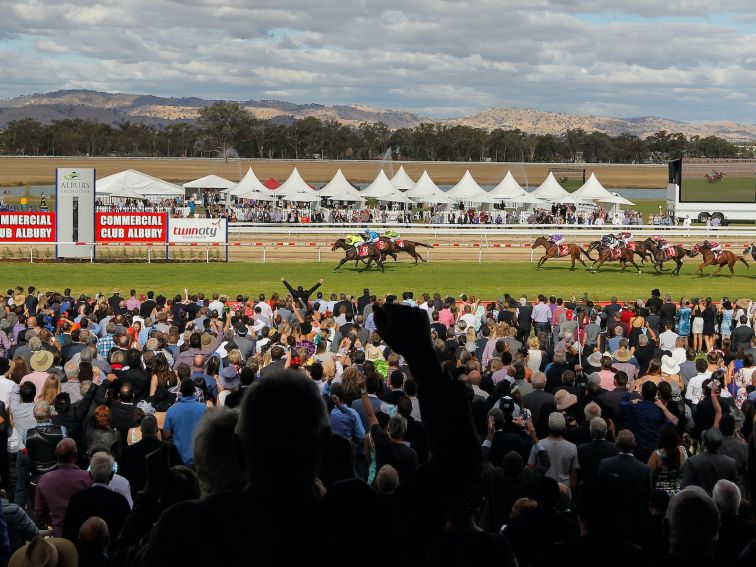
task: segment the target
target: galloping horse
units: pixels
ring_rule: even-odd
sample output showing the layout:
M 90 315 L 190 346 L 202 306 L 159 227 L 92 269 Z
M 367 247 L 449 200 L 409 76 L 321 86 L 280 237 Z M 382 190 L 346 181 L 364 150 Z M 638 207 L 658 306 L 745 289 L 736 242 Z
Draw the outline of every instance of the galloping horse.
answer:
M 417 247 L 433 248 L 431 245 L 402 239 L 397 239 L 392 242 L 391 239 L 384 237 L 380 237 L 376 247 L 387 255 L 392 256 L 396 262 L 396 255 L 398 252 L 402 252 L 406 253 L 415 259 L 415 263 L 417 266 L 418 260 L 425 262 L 428 261 L 422 257 L 416 250 Z
M 641 258 L 641 262 L 644 263 L 649 257 L 653 258 L 653 255 L 644 242 L 630 242 L 625 245 L 628 249 Z
M 615 249 L 613 249 L 601 243 L 601 241 L 594 241 L 589 244 L 586 255 L 591 258 L 589 253 L 594 250 L 598 252 L 598 257 L 593 262 L 591 269 L 595 274 L 604 262 L 611 261 L 619 261 L 622 267 L 621 271 L 625 271 L 627 262 L 630 262 L 636 269 L 638 273 L 642 273 L 638 265 L 635 263 L 633 258 L 634 252 L 626 246 L 621 246 Z M 598 266 L 595 265 L 598 261 Z
M 743 254 L 743 255 L 750 254 L 754 260 L 755 262 L 756 260 L 756 244 L 750 244 L 744 249 Z
M 677 245 L 670 246 L 668 250 L 672 250 L 674 254 L 668 255 L 667 252 L 657 245 L 653 238 L 649 237 L 643 243 L 648 251 L 650 252 L 654 263 L 653 268 L 658 272 L 663 271 L 663 265 L 665 261 L 670 260 L 675 262 L 676 266 L 671 273 L 678 276 L 683 263 L 683 259 L 690 254 L 684 247 Z
M 590 256 L 576 244 L 566 244 L 561 247 L 552 242 L 546 236 L 539 236 L 532 245 L 533 250 L 542 245 L 545 249 L 545 254 L 539 260 L 536 270 L 540 270 L 541 266 L 549 259 L 570 256 L 571 260 L 571 266 L 570 271 L 575 270 L 575 260 L 579 261 L 586 269 L 590 269 L 581 258 L 581 254 L 585 254 L 591 260 Z
M 719 274 L 724 266 L 727 265 L 731 273 L 730 277 L 734 277 L 734 266 L 739 260 L 750 269 L 750 267 L 745 259 L 741 256 L 737 256 L 729 250 L 724 250 L 718 257 L 713 253 L 710 248 L 701 244 L 696 244 L 688 254 L 689 257 L 693 257 L 700 253 L 703 257 L 703 261 L 698 267 L 694 273 L 699 273 L 703 276 L 703 268 L 710 265 L 718 265 L 718 268 L 711 276 Z
M 335 268 L 337 270 L 345 263 L 349 261 L 355 261 L 355 264 L 361 260 L 366 264 L 365 269 L 369 268 L 372 262 L 375 261 L 382 271 L 385 271 L 383 264 L 384 254 L 376 248 L 375 244 L 365 244 L 361 245 L 357 248 L 349 244 L 342 238 L 335 240 L 332 246 L 331 251 L 341 248 L 345 251 L 345 256 Z

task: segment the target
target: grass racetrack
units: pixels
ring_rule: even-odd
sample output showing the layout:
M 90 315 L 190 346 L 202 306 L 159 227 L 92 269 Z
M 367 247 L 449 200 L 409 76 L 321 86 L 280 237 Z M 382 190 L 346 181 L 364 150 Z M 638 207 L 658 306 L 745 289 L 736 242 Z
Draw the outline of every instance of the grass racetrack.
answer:
M 756 177 L 732 177 L 726 176 L 720 182 L 710 183 L 705 179 L 683 179 L 681 190 L 681 199 L 686 201 L 699 202 L 740 202 L 753 204 L 756 200 Z
M 5 263 L 0 276 L 0 289 L 33 285 L 40 291 L 71 289 L 76 292 L 109 294 L 114 287 L 119 287 L 125 297 L 131 287 L 141 293 L 150 290 L 168 295 L 181 294 L 186 286 L 192 292 L 221 292 L 229 295 L 286 292 L 280 278 L 284 275 L 292 285 L 313 286 L 320 277 L 326 280 L 321 288 L 324 294 L 345 291 L 356 296 L 366 287 L 376 294 L 393 293 L 399 295 L 406 290 L 413 290 L 416 298 L 425 292 L 456 296 L 464 292 L 490 301 L 508 292 L 515 296 L 526 294 L 530 299 L 541 293 L 568 298 L 573 295 L 598 300 L 607 300 L 614 294 L 622 300 L 647 299 L 651 289 L 656 288 L 678 300 L 682 297 L 709 296 L 718 301 L 725 295 L 731 299 L 753 296 L 756 289 L 756 267 L 749 270 L 738 261 L 735 278 L 726 277 L 727 268 L 717 277 L 694 276 L 693 272 L 700 261 L 700 257 L 686 260 L 680 276 L 653 273 L 651 266 L 642 266 L 643 274 L 637 274 L 630 268 L 623 274 L 617 264 L 604 265 L 598 274 L 587 273 L 581 266 L 571 273 L 566 260 L 549 260 L 538 273 L 533 262 L 433 262 L 416 266 L 403 259 L 397 263 L 387 261 L 385 274 L 375 268 L 362 272 L 347 263 L 337 272 L 333 262 L 311 262 L 176 264 L 40 264 Z M 712 273 L 717 268 L 707 267 L 705 272 Z

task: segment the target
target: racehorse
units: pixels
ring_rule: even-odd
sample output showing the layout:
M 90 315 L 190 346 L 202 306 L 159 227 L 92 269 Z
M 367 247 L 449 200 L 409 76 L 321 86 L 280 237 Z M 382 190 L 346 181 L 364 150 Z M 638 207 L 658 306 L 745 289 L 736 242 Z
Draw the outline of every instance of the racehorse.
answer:
M 382 271 L 385 271 L 383 264 L 384 254 L 377 249 L 375 245 L 366 243 L 356 247 L 350 245 L 342 238 L 335 240 L 332 246 L 331 251 L 341 248 L 345 251 L 345 256 L 336 267 L 335 270 L 339 269 L 343 264 L 349 261 L 355 261 L 355 266 L 360 260 L 366 264 L 365 269 L 369 268 L 372 262 L 375 261 Z
M 749 254 L 750 253 L 755 262 L 756 260 L 756 244 L 750 244 L 745 249 L 744 248 L 743 255 Z
M 589 253 L 594 250 L 598 252 L 598 257 L 593 263 L 591 269 L 595 274 L 604 262 L 611 261 L 619 261 L 622 267 L 621 271 L 625 271 L 627 262 L 630 262 L 636 269 L 638 273 L 642 273 L 640 268 L 634 261 L 633 257 L 634 253 L 630 248 L 623 246 L 613 249 L 601 243 L 601 241 L 594 241 L 589 244 L 586 255 L 591 258 Z M 598 266 L 595 265 L 598 261 Z
M 700 253 L 703 257 L 703 261 L 698 267 L 694 273 L 699 273 L 703 276 L 703 268 L 710 265 L 718 265 L 718 268 L 711 276 L 719 274 L 724 266 L 727 265 L 731 273 L 730 277 L 734 277 L 734 266 L 739 260 L 749 269 L 751 269 L 744 257 L 735 255 L 734 253 L 728 250 L 722 251 L 719 256 L 715 256 L 709 247 L 697 243 L 688 254 L 691 258 Z
M 417 265 L 418 261 L 427 262 L 416 250 L 417 247 L 433 248 L 431 245 L 402 239 L 397 239 L 392 242 L 391 239 L 384 237 L 380 237 L 376 246 L 381 251 L 397 260 L 396 253 L 401 252 L 406 253 L 415 259 L 415 265 Z
M 571 260 L 571 266 L 570 271 L 575 270 L 575 260 L 579 261 L 586 269 L 590 269 L 581 258 L 581 254 L 585 254 L 591 260 L 590 256 L 577 245 L 572 243 L 559 246 L 552 242 L 546 236 L 539 236 L 532 245 L 533 250 L 542 245 L 545 249 L 545 253 L 539 260 L 536 270 L 540 270 L 541 266 L 549 259 L 570 256 Z
M 665 261 L 670 260 L 675 262 L 676 266 L 671 273 L 678 276 L 683 263 L 683 258 L 690 255 L 688 250 L 681 246 L 677 245 L 670 246 L 668 250 L 672 250 L 674 252 L 668 255 L 668 252 L 659 247 L 653 239 L 649 236 L 643 243 L 648 251 L 651 255 L 654 263 L 653 268 L 658 272 L 663 271 L 663 265 Z
M 633 241 L 626 244 L 626 247 L 635 254 L 641 258 L 641 262 L 644 263 L 649 257 L 653 258 L 653 255 L 644 242 L 637 242 Z

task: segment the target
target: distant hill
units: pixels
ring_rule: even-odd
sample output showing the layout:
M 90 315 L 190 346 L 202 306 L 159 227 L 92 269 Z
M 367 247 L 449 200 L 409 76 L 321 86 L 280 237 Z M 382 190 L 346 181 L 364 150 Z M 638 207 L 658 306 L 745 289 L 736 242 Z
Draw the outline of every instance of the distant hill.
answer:
M 255 117 L 282 123 L 309 116 L 355 126 L 363 122 L 372 123 L 383 122 L 393 129 L 418 126 L 421 122 L 437 122 L 447 124 L 458 124 L 488 129 L 518 129 L 528 133 L 561 135 L 568 129 L 581 128 L 587 131 L 600 131 L 614 136 L 625 133 L 645 137 L 661 130 L 701 136 L 716 135 L 732 141 L 756 140 L 756 125 L 724 121 L 700 122 L 683 122 L 652 116 L 621 118 L 548 112 L 524 108 L 493 108 L 466 117 L 443 120 L 434 120 L 408 112 L 357 104 L 349 105 L 298 104 L 274 100 L 248 100 L 239 102 Z M 13 120 L 29 117 L 44 123 L 66 118 L 81 118 L 115 125 L 127 120 L 161 126 L 180 121 L 192 121 L 196 119 L 200 109 L 217 101 L 191 97 L 161 97 L 150 95 L 111 93 L 86 90 L 62 90 L 53 92 L 0 99 L 0 127 Z

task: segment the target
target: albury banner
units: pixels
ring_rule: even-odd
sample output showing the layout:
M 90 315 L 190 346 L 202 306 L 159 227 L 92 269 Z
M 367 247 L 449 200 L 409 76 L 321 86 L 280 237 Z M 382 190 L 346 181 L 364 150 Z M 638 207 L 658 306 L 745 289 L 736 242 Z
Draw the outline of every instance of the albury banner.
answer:
M 99 243 L 122 242 L 145 243 L 165 243 L 167 238 L 167 219 L 165 213 L 98 212 L 95 219 L 95 240 Z
M 55 213 L 51 212 L 0 212 L 0 242 L 6 243 L 15 242 L 33 243 L 40 242 L 56 242 L 56 228 Z
M 189 219 L 170 219 L 169 228 L 169 235 L 168 242 L 174 243 L 226 244 L 227 240 L 227 223 L 226 219 L 187 218 Z

